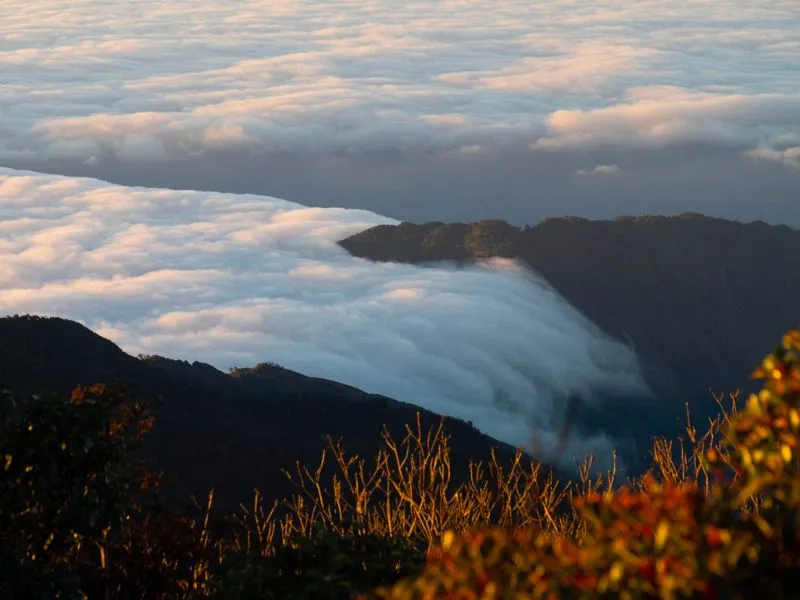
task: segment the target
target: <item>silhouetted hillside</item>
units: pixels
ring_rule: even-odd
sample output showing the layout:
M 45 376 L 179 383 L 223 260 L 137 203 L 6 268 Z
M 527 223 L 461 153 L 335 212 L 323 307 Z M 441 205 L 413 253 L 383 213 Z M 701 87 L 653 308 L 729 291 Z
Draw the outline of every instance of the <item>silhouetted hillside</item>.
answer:
M 800 325 L 800 232 L 785 226 L 770 226 L 761 222 L 745 224 L 693 214 L 685 214 L 675 217 L 623 217 L 608 221 L 594 221 L 578 218 L 548 218 L 535 226 L 518 229 L 502 221 L 484 221 L 472 224 L 427 223 L 378 226 L 339 242 L 353 255 L 374 260 L 420 263 L 442 260 L 464 262 L 495 256 L 521 259 L 598 325 L 621 340 L 632 340 L 648 367 L 648 379 L 661 396 L 672 396 L 676 401 L 691 400 L 698 415 L 714 413 L 716 407 L 707 389 L 729 393 L 742 385 L 764 350 L 787 329 Z
M 192 493 L 202 499 L 210 487 L 216 486 L 218 507 L 232 509 L 242 501 L 249 502 L 256 486 L 268 497 L 280 497 L 294 490 L 279 469 L 293 469 L 296 459 L 311 467 L 318 464 L 325 436 L 342 437 L 346 450 L 372 459 L 380 443 L 380 433 L 384 423 L 396 439 L 403 439 L 404 424 L 414 422 L 416 411 L 421 410 L 423 425 L 437 425 L 440 416 L 417 407 L 328 380 L 307 377 L 275 365 L 266 364 L 225 374 L 206 364 L 155 357 L 132 357 L 110 342 L 77 323 L 62 319 L 34 317 L 0 317 L 0 385 L 22 393 L 53 392 L 68 394 L 76 385 L 122 381 L 139 397 L 159 400 L 155 409 L 156 425 L 147 439 L 146 450 L 153 467 L 162 468 L 173 481 L 170 491 L 181 499 Z M 462 421 L 446 419 L 446 430 L 452 437 L 454 464 L 466 467 L 469 458 L 485 459 L 491 446 L 499 447 L 501 457 L 512 457 L 514 449 L 482 434 Z

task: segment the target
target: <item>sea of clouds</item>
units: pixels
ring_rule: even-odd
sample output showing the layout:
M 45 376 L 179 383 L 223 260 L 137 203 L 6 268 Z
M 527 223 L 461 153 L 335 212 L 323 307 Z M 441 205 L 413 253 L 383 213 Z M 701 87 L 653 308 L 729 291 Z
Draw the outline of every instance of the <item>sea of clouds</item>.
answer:
M 305 374 L 332 379 L 474 422 L 480 429 L 504 441 L 528 447 L 533 426 L 543 448 L 553 447 L 568 394 L 577 394 L 590 403 L 601 394 L 640 396 L 647 393 L 632 349 L 610 339 L 542 281 L 512 262 L 495 262 L 469 269 L 433 268 L 372 262 L 350 256 L 336 241 L 372 226 L 394 222 L 363 210 L 309 208 L 275 198 L 217 193 L 121 187 L 94 180 L 22 172 L 0 168 L 0 314 L 37 313 L 78 320 L 133 354 L 156 354 L 209 363 L 221 369 L 272 361 Z M 611 443 L 603 435 L 571 439 L 571 451 L 580 456 L 588 448 L 605 452 Z
M 386 150 L 419 154 L 477 154 L 523 140 L 533 152 L 615 145 L 650 147 L 690 142 L 730 145 L 755 158 L 800 169 L 800 7 L 796 0 L 601 0 L 580 3 L 569 0 L 452 0 L 417 2 L 380 0 L 4 0 L 0 22 L 0 160 L 72 159 L 99 165 L 110 159 L 141 162 L 190 160 L 219 149 L 275 153 L 361 154 Z

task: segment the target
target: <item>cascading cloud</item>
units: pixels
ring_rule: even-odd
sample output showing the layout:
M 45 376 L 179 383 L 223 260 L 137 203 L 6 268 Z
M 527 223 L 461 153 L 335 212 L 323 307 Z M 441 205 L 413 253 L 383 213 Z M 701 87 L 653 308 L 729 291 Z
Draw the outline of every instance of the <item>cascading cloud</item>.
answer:
M 95 180 L 46 175 L 0 168 L 0 314 L 38 313 L 78 320 L 132 354 L 145 353 L 207 362 L 221 369 L 272 361 L 305 374 L 332 379 L 467 420 L 498 439 L 526 447 L 534 424 L 541 444 L 553 443 L 564 398 L 574 392 L 589 400 L 598 393 L 636 394 L 645 390 L 634 351 L 608 337 L 541 280 L 514 262 L 496 260 L 467 270 L 441 264 L 438 268 L 372 262 L 350 256 L 336 242 L 372 226 L 395 222 L 368 211 L 307 207 L 274 198 L 250 195 L 122 187 Z M 601 436 L 572 441 L 572 451 L 607 449 L 611 441 Z

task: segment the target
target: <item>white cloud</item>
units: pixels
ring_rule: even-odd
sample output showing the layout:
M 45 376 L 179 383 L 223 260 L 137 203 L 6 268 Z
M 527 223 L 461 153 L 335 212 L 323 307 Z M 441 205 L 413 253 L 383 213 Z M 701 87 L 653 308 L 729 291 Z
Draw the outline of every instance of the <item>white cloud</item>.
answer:
M 0 160 L 62 158 L 98 162 L 110 157 L 130 161 L 184 160 L 214 149 L 239 148 L 268 152 L 367 152 L 388 147 L 410 152 L 459 152 L 459 148 L 483 148 L 524 141 L 537 149 L 593 144 L 671 144 L 684 140 L 731 144 L 744 149 L 779 148 L 779 136 L 800 134 L 800 86 L 796 71 L 800 42 L 800 17 L 795 0 L 716 1 L 605 0 L 580 6 L 569 0 L 475 0 L 428 3 L 381 0 L 309 0 L 252 0 L 247 2 L 188 0 L 127 2 L 122 0 L 4 0 L 0 35 Z
M 543 439 L 553 441 L 564 394 L 596 391 L 636 393 L 644 389 L 633 351 L 611 340 L 547 286 L 510 261 L 496 261 L 468 270 L 375 263 L 351 257 L 335 242 L 368 227 L 395 221 L 361 210 L 310 208 L 269 197 L 201 192 L 119 187 L 93 180 L 41 175 L 0 168 L 0 313 L 42 313 L 76 319 L 120 344 L 127 351 L 206 361 L 222 369 L 272 360 L 300 372 L 337 380 L 466 419 L 500 439 L 526 446 L 529 436 L 528 418 L 538 423 Z M 581 456 L 585 445 L 606 450 L 608 440 L 601 437 L 575 441 L 574 451 Z M 519 408 L 504 407 L 501 399 L 514 399 Z
M 800 170 L 800 146 L 793 146 L 782 150 L 763 147 L 748 152 L 748 155 L 756 159 L 767 160 L 777 162 L 783 164 L 788 167 L 793 169 Z
M 684 142 L 709 142 L 745 145 L 756 143 L 759 137 L 768 139 L 793 128 L 800 118 L 800 95 L 769 94 L 741 95 L 696 92 L 665 86 L 656 90 L 631 90 L 627 101 L 606 108 L 562 110 L 552 113 L 547 120 L 548 135 L 532 145 L 533 149 L 561 148 L 594 144 L 620 144 L 652 146 Z
M 445 73 L 437 77 L 440 81 L 457 85 L 467 85 L 473 88 L 480 87 L 501 91 L 535 93 L 562 93 L 582 95 L 594 95 L 606 92 L 613 94 L 617 88 L 619 79 L 624 76 L 637 75 L 641 76 L 646 68 L 643 64 L 660 53 L 648 48 L 638 48 L 622 44 L 602 42 L 577 43 L 569 49 L 564 45 L 542 56 L 525 57 L 496 70 Z
M 620 168 L 615 164 L 609 165 L 598 165 L 591 169 L 583 169 L 576 171 L 576 175 L 586 176 L 591 175 L 606 175 L 615 174 L 620 172 Z

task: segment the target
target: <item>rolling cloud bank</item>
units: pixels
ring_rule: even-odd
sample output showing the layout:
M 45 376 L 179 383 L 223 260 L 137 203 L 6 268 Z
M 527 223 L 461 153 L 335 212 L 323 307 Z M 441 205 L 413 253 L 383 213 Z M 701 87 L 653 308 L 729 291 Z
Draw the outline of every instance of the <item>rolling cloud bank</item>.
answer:
M 800 10 L 796 0 L 605 0 L 581 4 L 565 0 L 482 0 L 398 3 L 390 0 L 169 0 L 38 0 L 4 0 L 0 31 L 0 164 L 30 170 L 95 177 L 124 184 L 269 194 L 312 205 L 363 208 L 407 220 L 470 220 L 490 217 L 532 223 L 545 216 L 573 213 L 589 216 L 696 211 L 737 219 L 800 223 L 796 191 L 800 181 Z
M 798 74 L 800 12 L 794 0 L 664 2 L 660 1 L 605 0 L 581 7 L 567 1 L 487 0 L 395 3 L 388 0 L 343 1 L 233 0 L 211 2 L 144 0 L 132 4 L 121 0 L 47 1 L 5 0 L 0 57 L 2 135 L 0 157 L 71 158 L 97 163 L 109 158 L 149 162 L 184 159 L 219 148 L 252 148 L 260 150 L 358 153 L 387 149 L 475 154 L 518 138 L 528 141 L 533 149 L 612 144 L 651 146 L 690 141 L 730 144 L 750 150 L 758 157 L 800 167 L 796 148 L 800 145 L 800 85 Z
M 589 401 L 603 394 L 641 396 L 647 393 L 634 352 L 606 336 L 543 282 L 511 262 L 496 262 L 465 270 L 375 263 L 351 257 L 335 242 L 368 227 L 393 221 L 365 211 L 309 208 L 274 198 L 203 192 L 120 187 L 96 181 L 0 169 L 0 312 L 48 314 L 78 320 L 131 353 L 155 354 L 207 362 L 222 369 L 271 361 L 309 375 L 333 379 L 474 422 L 480 429 L 502 440 L 527 447 L 533 425 L 545 448 L 553 443 L 568 394 L 577 393 Z M 607 451 L 610 440 L 602 436 L 572 440 L 572 450 L 580 456 L 587 447 Z

